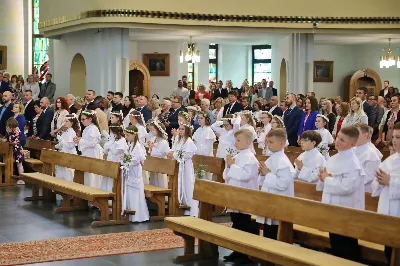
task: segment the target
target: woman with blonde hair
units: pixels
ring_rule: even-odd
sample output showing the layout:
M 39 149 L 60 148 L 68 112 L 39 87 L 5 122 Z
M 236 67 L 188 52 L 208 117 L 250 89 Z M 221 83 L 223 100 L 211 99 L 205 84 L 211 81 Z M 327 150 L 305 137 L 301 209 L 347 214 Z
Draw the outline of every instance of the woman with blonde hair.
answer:
M 368 117 L 363 110 L 363 106 L 362 101 L 361 99 L 357 97 L 353 97 L 350 101 L 350 111 L 348 115 L 345 118 L 342 124 L 342 128 L 343 127 L 354 125 L 358 123 L 363 123 L 368 125 Z
M 161 110 L 159 100 L 154 98 L 152 98 L 149 103 L 149 106 L 152 112 L 152 118 L 154 118 L 161 114 Z
M 335 126 L 336 119 L 336 115 L 333 113 L 332 102 L 328 99 L 327 99 L 321 102 L 321 114 L 326 116 L 329 120 L 328 127 L 329 132 L 332 134 L 333 130 Z
M 221 121 L 223 114 L 223 109 L 224 101 L 222 97 L 218 97 L 215 101 L 214 104 L 214 108 L 212 112 L 214 117 L 214 121 Z

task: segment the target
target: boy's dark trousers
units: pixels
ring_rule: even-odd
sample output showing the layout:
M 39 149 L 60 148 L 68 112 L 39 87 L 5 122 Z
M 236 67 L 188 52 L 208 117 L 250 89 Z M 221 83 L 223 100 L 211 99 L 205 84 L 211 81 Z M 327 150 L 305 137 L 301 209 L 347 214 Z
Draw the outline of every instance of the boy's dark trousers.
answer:
M 232 223 L 232 228 L 236 229 L 253 234 L 259 235 L 259 231 L 255 222 L 251 220 L 251 215 L 248 214 L 231 212 L 230 215 Z M 246 257 L 247 259 L 247 255 L 242 254 L 238 252 L 234 251 L 231 255 L 232 255 L 237 258 L 240 257 Z
M 263 233 L 263 235 L 264 237 L 272 239 L 277 240 L 277 237 L 279 225 L 272 225 L 264 224 Z
M 330 242 L 333 255 L 350 260 L 358 262 L 360 262 L 360 249 L 358 243 L 358 239 L 356 239 L 349 237 L 331 233 L 329 233 L 330 237 Z

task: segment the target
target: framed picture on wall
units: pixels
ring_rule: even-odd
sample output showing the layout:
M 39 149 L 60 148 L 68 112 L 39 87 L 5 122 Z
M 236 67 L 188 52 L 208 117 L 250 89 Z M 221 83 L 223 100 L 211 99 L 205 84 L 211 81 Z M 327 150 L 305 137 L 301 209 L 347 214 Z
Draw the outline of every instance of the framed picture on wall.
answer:
M 0 70 L 6 70 L 7 68 L 7 46 L 0 46 Z
M 161 54 L 156 53 L 152 54 L 143 54 L 143 62 L 148 69 L 150 74 L 150 76 L 170 76 L 170 55 L 168 54 Z
M 334 62 L 332 61 L 314 61 L 313 77 L 313 81 L 316 82 L 333 82 L 333 72 Z

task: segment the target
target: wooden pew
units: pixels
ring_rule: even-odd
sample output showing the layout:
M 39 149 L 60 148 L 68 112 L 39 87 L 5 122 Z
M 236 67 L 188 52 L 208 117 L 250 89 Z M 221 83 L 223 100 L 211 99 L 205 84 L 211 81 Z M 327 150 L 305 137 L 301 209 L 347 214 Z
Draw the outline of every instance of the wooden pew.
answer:
M 31 168 L 35 171 L 40 172 L 42 171 L 43 163 L 39 158 L 40 158 L 41 150 L 44 149 L 54 149 L 55 143 L 51 141 L 45 140 L 38 140 L 31 138 L 27 138 L 26 141 L 24 148 L 30 151 L 30 157 L 32 158 L 26 159 L 25 158 L 24 165 L 25 165 Z
M 159 173 L 168 175 L 168 184 L 169 188 L 163 188 L 151 185 L 144 185 L 146 199 L 147 198 L 158 205 L 158 212 L 157 216 L 150 217 L 150 220 L 162 220 L 166 217 L 165 210 L 166 204 L 165 199 L 166 195 L 168 198 L 169 206 L 169 214 L 173 215 L 177 214 L 176 206 L 178 205 L 177 186 L 178 172 L 179 168 L 178 163 L 174 160 L 153 157 L 147 156 L 142 169 L 151 172 Z
M 80 210 L 86 210 L 88 206 L 87 200 L 100 209 L 101 213 L 101 221 L 96 221 L 92 222 L 92 226 L 116 225 L 130 223 L 126 216 L 121 215 L 122 211 L 121 182 L 122 184 L 121 175 L 120 164 L 113 162 L 60 152 L 52 150 L 42 149 L 40 159 L 43 163 L 42 173 L 23 173 L 22 178 L 25 182 L 34 184 L 36 188 L 32 190 L 33 196 L 25 199 L 29 201 L 36 200 L 45 200 L 51 198 L 47 195 L 39 196 L 38 186 L 55 191 L 63 197 L 63 206 L 55 210 L 57 212 L 66 212 Z M 107 177 L 114 178 L 113 192 L 109 192 L 84 185 L 84 172 L 87 172 L 103 176 L 106 172 Z M 73 182 L 60 179 L 52 176 L 54 165 L 75 169 Z M 112 199 L 112 220 L 109 219 L 109 210 L 108 201 Z M 70 196 L 75 198 L 71 207 Z
M 258 259 L 281 265 L 356 265 L 360 264 L 312 250 L 292 245 L 293 222 L 310 225 L 324 229 L 329 229 L 339 233 L 337 223 L 330 224 L 330 216 L 318 216 L 314 219 L 310 219 L 327 206 L 323 204 L 301 199 L 291 198 L 273 194 L 241 188 L 204 180 L 196 180 L 194 194 L 194 198 L 200 202 L 199 218 L 191 217 L 169 217 L 165 219 L 166 227 L 172 229 L 175 234 L 182 236 L 185 242 L 183 256 L 176 257 L 173 261 L 179 263 L 194 260 L 218 257 L 218 246 L 237 251 Z M 271 217 L 282 221 L 279 228 L 278 240 L 274 240 L 244 232 L 222 225 L 211 222 L 213 205 L 218 205 L 263 216 Z M 198 253 L 195 255 L 194 242 L 195 237 L 199 239 Z M 393 245 L 399 236 L 390 238 L 387 242 Z M 336 221 L 349 216 L 338 216 Z M 393 222 L 388 224 L 391 229 L 394 224 Z M 308 206 L 309 202 L 315 206 Z M 388 229 L 384 229 L 387 234 Z
M 11 143 L 7 142 L 0 141 L 0 156 L 2 156 L 4 162 L 0 162 L 0 172 L 1 174 L 1 170 L 4 170 L 4 181 L 3 183 L 3 178 L 0 174 L 0 187 L 9 186 L 13 186 L 17 183 L 12 178 L 14 169 L 13 166 L 14 166 L 13 157 L 14 147 Z
M 294 237 L 297 242 L 313 248 L 330 248 L 329 234 L 327 233 L 302 226 L 294 225 Z M 384 246 L 361 240 L 359 242 L 361 250 L 361 254 L 362 258 L 368 261 L 385 264 L 387 263 L 386 258 L 383 253 Z M 322 198 L 322 192 L 316 190 L 316 184 L 309 183 L 298 180 L 294 181 L 295 196 L 297 197 L 321 202 Z M 372 197 L 370 192 L 365 193 L 365 209 L 376 213 L 378 205 L 379 197 Z

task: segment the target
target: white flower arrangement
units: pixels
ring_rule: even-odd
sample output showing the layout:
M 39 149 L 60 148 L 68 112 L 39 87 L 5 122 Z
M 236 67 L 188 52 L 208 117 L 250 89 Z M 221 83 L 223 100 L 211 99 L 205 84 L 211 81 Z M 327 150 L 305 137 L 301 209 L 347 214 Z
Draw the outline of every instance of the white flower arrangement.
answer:
M 324 156 L 328 154 L 329 152 L 329 148 L 326 147 L 322 145 L 320 146 L 317 147 L 317 148 L 320 153 Z
M 122 160 L 122 165 L 126 167 L 130 166 L 132 162 L 132 156 L 128 153 L 124 153 L 121 158 Z
M 182 160 L 184 157 L 184 152 L 181 148 L 181 150 L 178 150 L 177 153 L 178 158 Z
M 207 173 L 207 167 L 205 165 L 201 164 L 199 164 L 195 169 L 195 177 L 198 179 L 203 179 Z
M 230 147 L 226 149 L 227 153 L 233 158 L 234 157 L 238 154 L 236 150 L 232 148 L 230 148 Z

